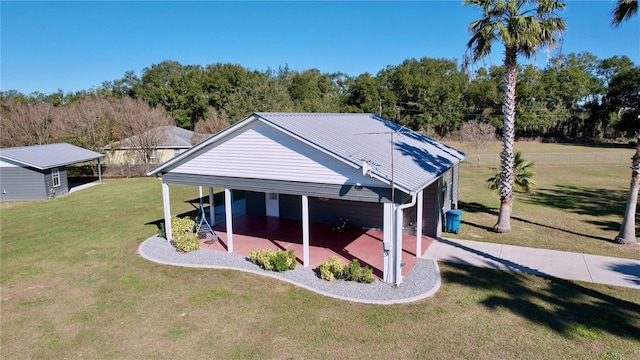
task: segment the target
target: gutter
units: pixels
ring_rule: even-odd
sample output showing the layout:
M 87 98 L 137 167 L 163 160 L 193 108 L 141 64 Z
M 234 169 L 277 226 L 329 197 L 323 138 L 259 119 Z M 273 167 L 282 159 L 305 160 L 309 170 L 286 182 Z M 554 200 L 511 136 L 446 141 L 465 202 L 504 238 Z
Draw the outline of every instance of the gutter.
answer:
M 411 207 L 415 205 L 417 198 L 417 192 L 413 192 L 411 195 L 411 201 L 407 203 L 400 205 L 395 209 L 394 226 L 393 242 L 394 256 L 394 283 L 397 287 L 401 283 L 402 279 L 401 271 L 402 253 L 401 239 L 402 235 L 402 224 L 398 224 L 399 215 L 403 210 Z M 400 232 L 400 237 L 398 237 L 398 232 Z

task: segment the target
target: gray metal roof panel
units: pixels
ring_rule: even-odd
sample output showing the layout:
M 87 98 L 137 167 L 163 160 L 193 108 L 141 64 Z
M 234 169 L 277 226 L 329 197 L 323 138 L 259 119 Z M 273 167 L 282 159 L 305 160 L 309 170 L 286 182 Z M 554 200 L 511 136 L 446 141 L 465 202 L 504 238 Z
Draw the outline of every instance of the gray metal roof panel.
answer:
M 102 158 L 105 155 L 92 151 L 66 143 L 58 143 L 56 144 L 38 145 L 0 149 L 0 157 L 8 159 L 18 163 L 36 168 L 41 170 Z
M 391 182 L 392 178 L 396 186 L 408 192 L 417 191 L 426 186 L 451 167 L 464 159 L 465 154 L 419 133 L 405 128 L 395 123 L 372 114 L 289 113 L 255 113 L 259 118 L 276 126 L 352 164 L 356 167 L 362 167 L 365 162 L 371 169 L 372 174 Z

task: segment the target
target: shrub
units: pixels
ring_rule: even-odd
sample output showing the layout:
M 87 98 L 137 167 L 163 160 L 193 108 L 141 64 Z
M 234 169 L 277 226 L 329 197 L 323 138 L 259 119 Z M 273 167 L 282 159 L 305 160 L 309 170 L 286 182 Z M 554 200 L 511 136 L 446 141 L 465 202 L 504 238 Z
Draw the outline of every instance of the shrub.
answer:
M 272 270 L 282 272 L 295 269 L 297 262 L 294 252 L 295 251 L 291 249 L 287 251 L 279 250 L 275 251 L 269 248 L 262 250 L 254 250 L 250 251 L 250 260 L 255 264 L 266 270 Z
M 194 228 L 195 221 L 187 217 L 182 218 L 174 217 L 171 219 L 172 235 L 175 237 L 181 234 L 192 232 Z
M 349 265 L 342 265 L 338 257 L 334 256 L 321 263 L 318 267 L 322 279 L 330 281 L 337 279 L 343 279 L 349 281 L 354 281 L 362 283 L 371 283 L 375 281 L 371 267 L 361 267 L 358 260 L 354 259 Z
M 177 251 L 186 252 L 197 250 L 200 248 L 200 240 L 198 234 L 193 233 L 195 221 L 187 217 L 183 218 L 174 217 L 171 221 L 172 228 L 173 242 Z
M 358 259 L 353 259 L 352 263 L 344 267 L 343 274 L 344 279 L 350 281 L 354 281 L 362 283 L 370 283 L 374 281 L 372 274 L 372 269 L 368 267 L 362 268 L 359 263 Z
M 318 265 L 319 272 L 320 270 L 321 279 L 329 281 L 332 281 L 336 279 L 340 279 L 342 276 L 344 266 L 340 261 L 340 259 L 336 256 L 332 256 L 334 257 L 329 258 L 322 263 Z
M 289 249 L 291 250 L 285 251 L 278 250 L 275 255 L 272 259 L 271 258 L 274 269 L 279 272 L 283 272 L 289 270 L 295 269 L 296 263 L 296 258 L 294 254 L 293 250 Z
M 250 258 L 251 262 L 257 265 L 266 270 L 273 270 L 273 265 L 270 259 L 275 256 L 275 252 L 272 249 L 268 248 L 263 250 L 250 250 Z
M 189 233 L 182 233 L 175 235 L 173 241 L 175 245 L 177 251 L 184 252 L 188 252 L 200 249 L 200 240 L 198 234 L 187 232 Z

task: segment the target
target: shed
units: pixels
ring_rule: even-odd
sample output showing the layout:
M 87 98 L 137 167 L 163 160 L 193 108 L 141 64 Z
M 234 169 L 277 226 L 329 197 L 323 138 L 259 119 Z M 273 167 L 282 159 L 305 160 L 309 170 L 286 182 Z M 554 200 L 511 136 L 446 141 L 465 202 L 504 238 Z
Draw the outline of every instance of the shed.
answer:
M 171 240 L 169 185 L 175 184 L 210 187 L 210 195 L 213 187 L 223 188 L 225 193 L 225 219 L 227 231 L 228 251 L 233 252 L 233 218 L 232 195 L 234 190 L 242 190 L 245 195 L 247 213 L 286 218 L 300 221 L 303 241 L 303 265 L 308 267 L 309 222 L 335 223 L 337 214 L 346 214 L 353 226 L 383 229 L 384 239 L 380 254 L 384 259 L 383 280 L 397 284 L 401 282 L 402 231 L 437 237 L 441 232 L 444 213 L 457 205 L 459 163 L 466 157 L 463 153 L 419 133 L 407 129 L 389 120 L 369 114 L 289 113 L 255 113 L 152 170 L 147 174 L 160 176 L 162 180 L 166 237 Z M 215 222 L 214 214 L 211 210 L 211 222 Z
M 0 183 L 1 199 L 4 201 L 43 200 L 68 194 L 70 188 L 67 173 L 67 165 L 97 160 L 99 177 L 101 181 L 100 159 L 105 155 L 66 143 L 50 144 L 8 148 L 0 149 Z

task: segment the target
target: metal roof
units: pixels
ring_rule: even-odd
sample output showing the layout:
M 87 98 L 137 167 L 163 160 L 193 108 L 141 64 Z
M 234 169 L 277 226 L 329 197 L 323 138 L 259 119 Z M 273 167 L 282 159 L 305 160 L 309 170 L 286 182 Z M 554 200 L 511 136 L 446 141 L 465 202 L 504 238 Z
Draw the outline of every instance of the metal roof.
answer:
M 262 120 L 268 122 L 325 150 L 361 169 L 364 166 L 370 168 L 371 174 L 391 182 L 392 178 L 396 186 L 408 192 L 414 192 L 428 185 L 451 167 L 464 159 L 465 154 L 419 133 L 405 128 L 398 124 L 372 114 L 285 113 L 255 113 Z
M 36 145 L 30 146 L 7 148 L 0 149 L 0 158 L 10 160 L 14 162 L 42 170 L 87 161 L 98 159 L 105 155 L 92 151 L 66 143 L 58 143 L 56 144 Z
M 427 186 L 450 168 L 464 159 L 465 154 L 419 133 L 405 128 L 395 123 L 372 114 L 306 113 L 255 113 L 244 120 L 236 124 L 167 162 L 150 171 L 149 175 L 169 171 L 173 166 L 189 159 L 191 155 L 197 156 L 200 150 L 206 148 L 233 131 L 239 130 L 246 124 L 253 121 L 262 121 L 328 154 L 389 184 L 394 183 L 395 187 L 411 194 Z
M 164 131 L 167 135 L 160 144 L 157 144 L 156 148 L 188 148 L 192 147 L 192 138 L 195 133 L 192 131 L 175 126 L 162 126 L 150 131 L 154 131 L 158 129 Z M 102 148 L 105 150 L 111 150 L 112 148 L 127 149 L 137 148 L 137 143 L 136 139 L 139 136 L 135 135 L 122 140 L 115 146 L 107 145 Z

